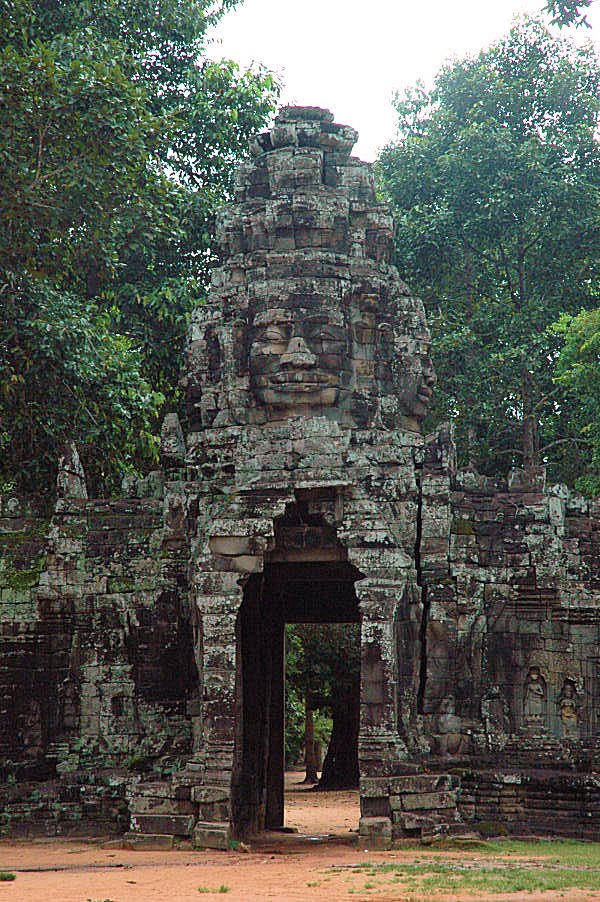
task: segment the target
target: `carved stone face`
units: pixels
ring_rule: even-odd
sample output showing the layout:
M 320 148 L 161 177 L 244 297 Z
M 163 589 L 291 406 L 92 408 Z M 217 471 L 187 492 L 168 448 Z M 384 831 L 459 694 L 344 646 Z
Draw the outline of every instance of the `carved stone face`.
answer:
M 420 420 L 426 416 L 433 390 L 437 380 L 430 354 L 430 343 L 422 340 L 417 342 L 417 348 L 404 367 L 398 384 L 400 404 L 403 411 L 407 416 Z
M 432 393 L 437 380 L 430 354 L 431 344 L 428 337 L 409 338 L 394 333 L 390 326 L 383 324 L 380 328 L 380 341 L 381 351 L 380 356 L 379 379 L 385 393 L 397 398 L 400 413 L 410 420 L 420 421 L 426 416 Z
M 274 415 L 282 418 L 296 414 L 310 414 L 338 404 L 340 392 L 347 382 L 348 358 L 348 333 L 341 309 L 327 309 L 324 303 L 307 306 L 291 304 L 269 309 L 266 305 L 256 311 L 251 322 L 249 356 L 251 383 L 255 397 Z

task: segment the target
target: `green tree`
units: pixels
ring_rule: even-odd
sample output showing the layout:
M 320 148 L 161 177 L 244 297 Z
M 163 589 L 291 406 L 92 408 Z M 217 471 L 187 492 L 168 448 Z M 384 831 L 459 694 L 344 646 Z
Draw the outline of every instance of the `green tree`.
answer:
M 578 26 L 583 25 L 587 27 L 591 27 L 586 17 L 585 13 L 593 4 L 595 0 L 548 0 L 545 8 L 549 12 L 552 17 L 552 22 L 562 27 L 574 24 Z
M 570 390 L 578 402 L 571 407 L 572 426 L 580 434 L 582 442 L 589 450 L 586 469 L 576 482 L 577 487 L 587 495 L 600 496 L 600 308 L 584 311 L 575 316 L 564 314 L 556 325 L 555 330 L 565 341 L 556 365 L 556 378 L 558 383 Z
M 232 62 L 210 63 L 204 52 L 207 29 L 233 2 L 167 0 L 130 4 L 120 0 L 65 0 L 4 0 L 0 5 L 0 307 L 1 318 L 0 399 L 3 475 L 25 489 L 49 484 L 61 444 L 67 436 L 76 440 L 96 490 L 109 487 L 123 470 L 150 464 L 155 443 L 150 439 L 164 402 L 174 405 L 189 311 L 205 294 L 212 255 L 214 210 L 230 193 L 233 165 L 245 152 L 249 136 L 261 127 L 274 105 L 275 89 L 268 73 L 240 72 Z M 118 369 L 128 377 L 106 384 Z M 38 341 L 42 322 L 48 341 Z M 72 331 L 79 317 L 85 325 Z
M 291 746 L 304 731 L 310 720 L 306 712 L 329 712 L 332 719 L 331 733 L 319 784 L 320 788 L 340 788 L 358 786 L 358 740 L 360 705 L 360 628 L 356 623 L 335 624 L 299 624 L 286 627 L 287 658 L 286 663 L 286 680 L 288 696 L 287 714 L 292 716 L 286 725 L 287 744 Z M 304 704 L 298 706 L 298 700 L 302 700 Z
M 574 479 L 582 465 L 580 437 L 572 431 L 568 394 L 553 381 L 554 361 L 560 349 L 560 339 L 549 327 L 563 313 L 594 305 L 598 296 L 600 257 L 600 154 L 596 134 L 599 112 L 600 65 L 592 50 L 553 36 L 538 22 L 527 20 L 514 27 L 507 37 L 476 56 L 448 66 L 440 72 L 430 93 L 419 87 L 397 101 L 400 140 L 383 150 L 378 166 L 382 187 L 396 210 L 399 268 L 425 299 L 432 328 L 438 383 L 432 417 L 452 419 L 455 423 L 459 448 L 482 472 L 503 473 L 510 466 L 549 462 L 551 478 Z

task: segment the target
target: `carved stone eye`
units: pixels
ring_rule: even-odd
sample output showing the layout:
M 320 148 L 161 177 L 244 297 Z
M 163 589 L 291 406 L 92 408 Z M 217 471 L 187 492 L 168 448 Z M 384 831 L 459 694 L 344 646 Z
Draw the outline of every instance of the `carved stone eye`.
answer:
M 272 325 L 262 330 L 259 331 L 256 337 L 259 341 L 268 342 L 283 342 L 287 340 L 287 335 L 285 329 Z
M 340 342 L 344 340 L 344 336 L 337 331 L 332 329 L 325 329 L 320 333 L 320 337 L 325 341 Z

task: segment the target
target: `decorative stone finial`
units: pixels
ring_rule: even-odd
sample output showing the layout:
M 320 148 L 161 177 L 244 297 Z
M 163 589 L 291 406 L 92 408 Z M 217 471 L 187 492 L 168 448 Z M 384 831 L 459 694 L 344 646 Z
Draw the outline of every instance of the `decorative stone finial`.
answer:
M 184 434 L 177 413 L 167 413 L 164 418 L 161 429 L 160 451 L 161 461 L 165 467 L 180 467 L 184 465 L 186 451 Z
M 72 441 L 67 443 L 59 460 L 57 479 L 57 490 L 59 498 L 84 499 L 88 497 L 85 475 L 76 446 Z

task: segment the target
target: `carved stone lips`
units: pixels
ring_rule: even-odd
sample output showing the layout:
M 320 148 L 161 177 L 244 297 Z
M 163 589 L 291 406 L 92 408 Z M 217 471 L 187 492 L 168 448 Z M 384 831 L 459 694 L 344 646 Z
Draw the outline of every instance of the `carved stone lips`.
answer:
M 284 372 L 270 375 L 270 382 L 278 387 L 299 387 L 306 386 L 311 389 L 329 385 L 331 384 L 322 373 L 315 372 L 308 372 L 305 370 L 291 370 Z

